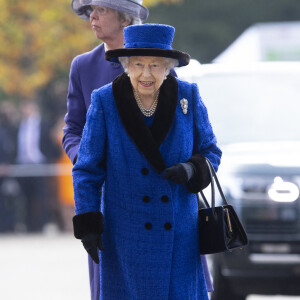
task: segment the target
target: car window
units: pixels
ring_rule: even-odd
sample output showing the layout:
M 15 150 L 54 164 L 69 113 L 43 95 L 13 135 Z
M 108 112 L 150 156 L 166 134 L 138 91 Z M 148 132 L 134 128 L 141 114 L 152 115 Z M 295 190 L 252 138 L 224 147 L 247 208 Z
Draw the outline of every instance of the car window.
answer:
M 209 116 L 219 143 L 224 144 L 242 142 L 276 141 L 300 140 L 300 71 L 298 72 L 250 72 L 236 73 L 232 74 L 228 73 L 212 73 L 192 78 L 198 85 L 201 97 L 208 109 Z

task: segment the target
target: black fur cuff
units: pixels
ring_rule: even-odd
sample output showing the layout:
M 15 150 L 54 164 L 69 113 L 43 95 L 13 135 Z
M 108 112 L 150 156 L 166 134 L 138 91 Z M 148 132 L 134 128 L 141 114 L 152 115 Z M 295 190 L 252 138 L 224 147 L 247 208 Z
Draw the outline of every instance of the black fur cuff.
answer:
M 210 184 L 211 180 L 209 169 L 206 162 L 205 157 L 199 154 L 194 154 L 196 155 L 191 156 L 188 162 L 191 162 L 194 166 L 195 172 L 193 176 L 189 182 L 188 182 L 187 186 L 190 192 L 195 193 L 197 193 L 204 189 Z
M 73 223 L 74 235 L 77 239 L 81 239 L 84 235 L 91 233 L 95 233 L 100 234 L 103 232 L 103 216 L 101 212 L 89 212 L 87 213 L 79 214 L 74 216 L 73 219 Z

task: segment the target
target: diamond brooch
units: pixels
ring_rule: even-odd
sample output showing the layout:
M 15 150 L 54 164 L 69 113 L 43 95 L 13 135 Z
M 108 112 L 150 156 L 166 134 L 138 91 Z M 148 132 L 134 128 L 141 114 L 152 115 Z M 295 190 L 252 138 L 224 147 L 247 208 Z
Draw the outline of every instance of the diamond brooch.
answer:
M 188 100 L 184 98 L 180 100 L 181 107 L 183 112 L 183 114 L 187 114 L 188 106 Z

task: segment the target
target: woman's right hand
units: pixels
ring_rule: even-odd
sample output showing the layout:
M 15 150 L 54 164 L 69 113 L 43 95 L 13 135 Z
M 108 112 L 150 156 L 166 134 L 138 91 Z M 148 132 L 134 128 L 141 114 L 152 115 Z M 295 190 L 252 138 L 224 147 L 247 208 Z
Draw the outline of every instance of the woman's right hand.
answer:
M 85 249 L 91 257 L 96 264 L 99 264 L 99 250 L 103 250 L 101 235 L 99 234 L 94 233 L 90 233 L 88 234 L 83 236 L 81 240 L 82 243 Z
M 89 212 L 78 214 L 73 217 L 73 222 L 74 236 L 78 239 L 80 239 L 84 247 L 91 257 L 95 262 L 95 263 L 99 264 L 99 250 L 103 250 L 101 235 L 103 232 L 103 214 L 99 211 L 97 212 Z

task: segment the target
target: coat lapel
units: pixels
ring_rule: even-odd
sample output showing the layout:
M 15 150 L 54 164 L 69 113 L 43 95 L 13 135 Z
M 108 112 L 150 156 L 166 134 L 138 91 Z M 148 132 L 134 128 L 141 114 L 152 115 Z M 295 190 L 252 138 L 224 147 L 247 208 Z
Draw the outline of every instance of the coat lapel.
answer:
M 141 113 L 135 101 L 130 80 L 124 72 L 114 80 L 112 86 L 114 99 L 120 118 L 127 133 L 137 147 L 143 154 L 152 166 L 161 174 L 166 167 L 166 166 L 159 150 L 160 143 L 162 143 L 171 127 L 175 113 L 177 101 L 178 88 L 176 79 L 170 74 L 161 87 L 157 108 L 151 128 L 149 128 L 145 122 Z

